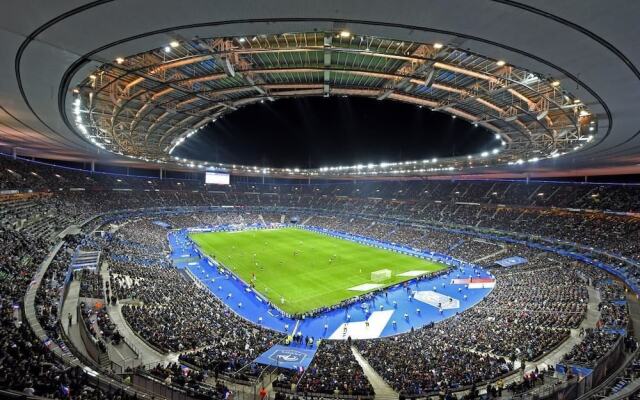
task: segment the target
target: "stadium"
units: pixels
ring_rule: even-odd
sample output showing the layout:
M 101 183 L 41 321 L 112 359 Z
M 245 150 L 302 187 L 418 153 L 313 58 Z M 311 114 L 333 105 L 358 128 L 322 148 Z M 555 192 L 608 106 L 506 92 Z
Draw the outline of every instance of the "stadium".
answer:
M 354 400 L 441 399 L 634 399 L 640 397 L 640 352 L 635 328 L 640 322 L 640 52 L 640 2 L 468 0 L 440 1 L 290 1 L 115 0 L 35 2 L 7 1 L 0 16 L 0 299 L 0 399 Z

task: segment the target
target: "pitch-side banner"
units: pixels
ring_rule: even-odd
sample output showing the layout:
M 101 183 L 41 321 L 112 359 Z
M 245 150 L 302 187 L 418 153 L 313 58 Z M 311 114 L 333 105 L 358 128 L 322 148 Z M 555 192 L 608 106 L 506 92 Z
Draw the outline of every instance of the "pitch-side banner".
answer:
M 306 348 L 303 346 L 292 346 L 276 345 L 266 351 L 255 360 L 257 363 L 276 366 L 281 368 L 294 369 L 307 369 L 313 358 L 318 347 L 314 344 L 314 348 Z

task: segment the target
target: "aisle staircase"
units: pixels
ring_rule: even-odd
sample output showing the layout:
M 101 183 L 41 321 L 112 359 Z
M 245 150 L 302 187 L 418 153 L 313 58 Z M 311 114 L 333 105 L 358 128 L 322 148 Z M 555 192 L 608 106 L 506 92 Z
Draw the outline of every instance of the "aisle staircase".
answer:
M 106 370 L 109 370 L 111 366 L 111 362 L 109 357 L 108 352 L 100 352 L 99 355 L 99 360 L 98 360 L 100 367 Z
M 356 348 L 352 345 L 351 349 L 355 358 L 363 370 L 365 375 L 373 387 L 375 395 L 375 400 L 399 400 L 399 394 L 394 391 L 383 379 L 370 365 L 362 356 Z

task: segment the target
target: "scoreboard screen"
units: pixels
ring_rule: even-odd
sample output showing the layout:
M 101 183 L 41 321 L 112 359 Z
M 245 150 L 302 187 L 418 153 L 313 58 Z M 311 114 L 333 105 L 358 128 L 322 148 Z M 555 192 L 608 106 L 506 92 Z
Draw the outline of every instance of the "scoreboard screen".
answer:
M 224 185 L 228 185 L 230 182 L 230 176 L 228 173 L 212 172 L 206 172 L 205 179 L 205 183 L 207 184 Z

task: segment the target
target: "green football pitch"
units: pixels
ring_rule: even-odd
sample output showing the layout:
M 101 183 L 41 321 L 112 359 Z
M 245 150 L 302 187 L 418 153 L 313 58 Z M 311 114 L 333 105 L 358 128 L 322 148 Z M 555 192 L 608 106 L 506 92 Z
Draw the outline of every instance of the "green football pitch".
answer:
M 447 267 L 443 264 L 361 244 L 297 228 L 278 229 L 224 232 L 193 233 L 189 235 L 203 252 L 220 262 L 246 282 L 251 282 L 255 273 L 255 289 L 284 311 L 288 313 L 301 313 L 326 306 L 330 306 L 368 291 L 354 291 L 348 289 L 363 284 L 371 283 L 371 272 L 387 268 L 393 272 L 391 278 L 380 283 L 387 286 L 410 279 L 410 276 L 397 276 L 401 273 L 411 271 L 437 271 Z

